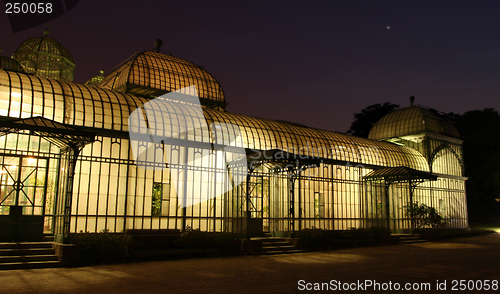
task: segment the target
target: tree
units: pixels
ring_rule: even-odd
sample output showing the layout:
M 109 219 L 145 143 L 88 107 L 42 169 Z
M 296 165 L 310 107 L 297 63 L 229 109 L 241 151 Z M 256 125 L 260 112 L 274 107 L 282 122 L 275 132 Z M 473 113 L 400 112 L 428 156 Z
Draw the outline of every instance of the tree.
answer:
M 350 128 L 347 132 L 347 134 L 355 136 L 367 138 L 372 127 L 374 123 L 375 123 L 384 116 L 395 109 L 399 108 L 399 105 L 387 102 L 381 105 L 380 103 L 371 105 L 365 108 L 359 113 L 354 113 L 354 120 L 351 125 Z
M 471 221 L 475 222 L 489 221 L 499 217 L 500 211 L 500 177 L 500 114 L 492 108 L 484 108 L 486 109 L 469 111 L 461 115 L 451 114 L 447 117 L 453 117 L 457 128 L 460 134 L 464 139 L 463 147 L 465 170 L 466 176 L 469 177 L 466 184 L 469 214 Z

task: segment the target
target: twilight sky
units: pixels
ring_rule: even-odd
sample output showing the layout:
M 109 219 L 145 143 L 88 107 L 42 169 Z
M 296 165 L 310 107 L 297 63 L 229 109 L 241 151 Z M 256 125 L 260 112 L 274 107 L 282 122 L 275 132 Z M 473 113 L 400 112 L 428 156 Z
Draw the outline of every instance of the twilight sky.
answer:
M 138 51 L 153 49 L 153 42 L 157 37 L 163 40 L 162 50 L 205 67 L 223 86 L 228 104 L 228 111 L 260 117 L 298 122 L 313 127 L 344 132 L 348 129 L 355 113 L 369 105 L 387 102 L 408 106 L 410 94 L 416 97 L 415 103 L 438 109 L 444 112 L 462 113 L 468 110 L 492 107 L 500 111 L 500 1 L 361 1 L 357 0 L 341 1 L 177 1 L 130 0 L 112 1 L 80 0 L 76 7 L 64 15 L 49 22 L 50 36 L 64 45 L 72 54 L 76 63 L 75 82 L 83 83 L 102 69 L 107 73 L 118 64 Z M 44 25 L 13 34 L 6 13 L 0 14 L 0 45 L 4 55 L 10 56 L 23 41 L 31 37 L 43 36 Z

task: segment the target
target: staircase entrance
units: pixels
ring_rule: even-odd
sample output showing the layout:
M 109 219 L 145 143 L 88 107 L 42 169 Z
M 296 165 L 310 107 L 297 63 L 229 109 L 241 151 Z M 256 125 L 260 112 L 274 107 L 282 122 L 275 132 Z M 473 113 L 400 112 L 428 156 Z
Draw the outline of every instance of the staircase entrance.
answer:
M 0 155 L 0 226 L 3 228 L 0 231 L 0 241 L 41 241 L 43 236 L 45 219 L 47 190 L 48 168 L 49 158 Z
M 18 243 L 0 243 L 0 270 L 28 269 L 60 267 L 60 263 L 54 249 L 52 247 L 52 243 L 48 242 L 22 242 Z
M 262 236 L 265 232 L 277 237 L 290 237 L 291 233 L 301 228 L 295 225 L 300 223 L 300 189 L 295 190 L 295 181 L 300 177 L 300 173 L 309 168 L 320 166 L 320 159 L 291 153 L 280 149 L 273 149 L 271 150 L 247 150 L 248 173 L 246 189 L 247 237 L 251 237 Z

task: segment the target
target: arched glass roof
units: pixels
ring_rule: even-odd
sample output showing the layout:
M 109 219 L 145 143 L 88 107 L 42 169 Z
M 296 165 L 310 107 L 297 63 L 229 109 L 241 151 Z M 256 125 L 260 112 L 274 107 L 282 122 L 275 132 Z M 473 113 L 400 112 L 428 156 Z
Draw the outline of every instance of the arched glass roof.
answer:
M 0 69 L 11 71 L 24 72 L 24 70 L 20 63 L 15 60 L 11 58 L 3 56 L 0 56 Z
M 197 91 L 202 105 L 220 108 L 225 108 L 225 98 L 222 88 L 215 78 L 199 66 L 188 61 L 169 55 L 153 51 L 145 51 L 136 55 L 130 60 L 106 77 L 99 85 L 100 87 L 133 94 L 150 98 L 157 97 L 169 92 L 188 87 L 192 85 L 196 86 Z
M 419 106 L 411 106 L 404 108 L 395 110 L 386 115 L 377 122 L 372 128 L 369 134 L 369 139 L 378 140 L 401 137 L 408 135 L 417 134 L 427 132 L 455 138 L 461 138 L 455 126 L 440 115 L 437 111 Z
M 14 53 L 12 57 L 21 64 L 26 72 L 40 77 L 44 77 L 59 80 L 73 82 L 75 64 L 71 53 L 61 44 L 57 41 L 48 37 L 48 31 L 46 31 L 44 37 L 37 37 L 28 39 L 21 44 Z
M 133 110 L 145 103 L 148 99 L 127 94 L 99 88 L 64 82 L 14 72 L 0 71 L 0 115 L 19 118 L 27 118 L 37 116 L 41 116 L 58 122 L 72 125 L 121 131 L 128 131 L 128 116 Z
M 209 132 L 206 128 L 198 130 L 194 129 L 185 139 L 212 144 L 229 145 L 259 150 L 281 149 L 295 154 L 341 161 L 350 163 L 383 166 L 405 166 L 428 172 L 428 164 L 424 157 L 417 151 L 408 147 L 403 147 L 393 144 L 354 137 L 334 132 L 305 127 L 290 123 L 258 118 L 205 108 L 203 112 L 209 127 L 226 126 L 226 132 Z M 71 125 L 119 131 L 128 131 L 128 118 L 133 111 L 151 100 L 126 93 L 111 90 L 41 78 L 25 74 L 0 70 L 0 115 L 19 118 L 26 118 L 40 116 L 59 122 Z M 149 126 L 154 123 L 180 125 L 185 116 L 171 116 L 168 122 L 148 122 Z M 186 113 L 191 111 L 187 105 L 171 105 L 172 109 L 177 108 Z M 149 129 L 140 127 L 134 132 L 150 134 Z M 233 141 L 235 136 L 240 136 L 241 140 Z
M 359 164 L 386 166 L 406 166 L 421 170 L 428 171 L 428 164 L 422 154 L 412 148 L 399 146 L 389 143 L 375 141 L 346 135 L 340 133 L 305 127 L 285 122 L 277 121 L 206 109 L 205 116 L 209 122 L 222 123 L 230 123 L 238 126 L 243 138 L 244 148 L 263 150 L 278 149 L 301 155 L 350 162 L 354 165 Z M 225 145 L 230 144 L 230 138 L 213 138 L 214 142 Z

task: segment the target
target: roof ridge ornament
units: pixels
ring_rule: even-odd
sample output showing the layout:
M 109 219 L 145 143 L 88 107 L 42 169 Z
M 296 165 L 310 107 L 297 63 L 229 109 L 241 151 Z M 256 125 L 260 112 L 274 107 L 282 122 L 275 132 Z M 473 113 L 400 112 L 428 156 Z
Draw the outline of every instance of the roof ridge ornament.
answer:
M 160 52 L 160 48 L 162 45 L 162 41 L 161 39 L 157 39 L 154 41 L 154 45 L 157 53 L 158 52 L 159 53 Z
M 414 104 L 415 97 L 413 95 L 409 97 L 410 103 L 412 107 Z

